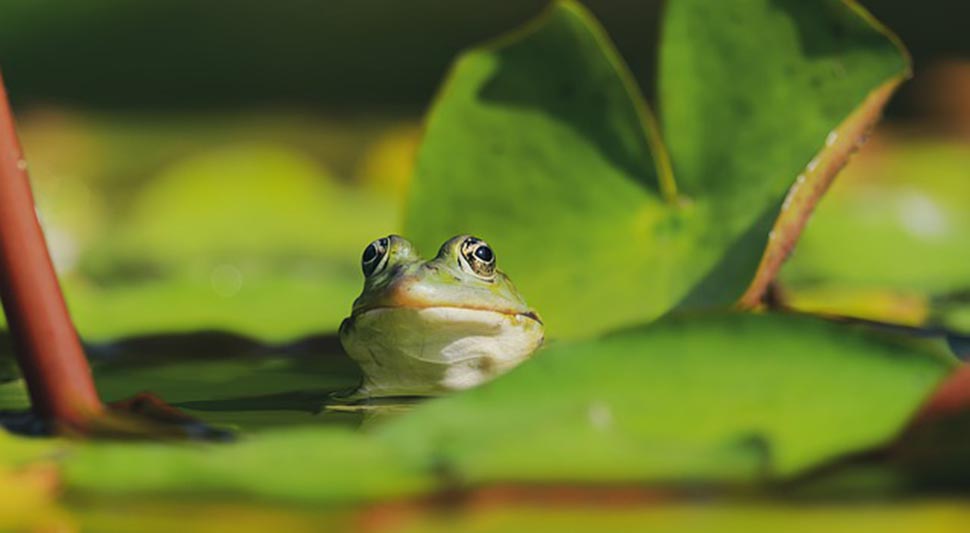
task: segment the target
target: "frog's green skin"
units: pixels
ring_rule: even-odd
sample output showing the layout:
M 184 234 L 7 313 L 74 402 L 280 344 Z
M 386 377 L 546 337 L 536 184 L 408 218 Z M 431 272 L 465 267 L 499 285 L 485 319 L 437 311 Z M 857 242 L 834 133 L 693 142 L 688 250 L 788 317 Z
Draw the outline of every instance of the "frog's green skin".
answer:
M 531 310 L 504 273 L 495 268 L 495 256 L 483 241 L 467 235 L 456 236 L 444 243 L 436 257 L 426 261 L 419 256 L 410 242 L 399 236 L 392 235 L 375 241 L 364 251 L 365 282 L 363 292 L 354 302 L 351 315 L 340 326 L 340 339 L 348 355 L 360 365 L 364 375 L 363 384 L 351 397 L 356 398 L 387 396 L 428 396 L 475 386 L 509 370 L 527 358 L 543 343 L 543 325 L 537 314 Z

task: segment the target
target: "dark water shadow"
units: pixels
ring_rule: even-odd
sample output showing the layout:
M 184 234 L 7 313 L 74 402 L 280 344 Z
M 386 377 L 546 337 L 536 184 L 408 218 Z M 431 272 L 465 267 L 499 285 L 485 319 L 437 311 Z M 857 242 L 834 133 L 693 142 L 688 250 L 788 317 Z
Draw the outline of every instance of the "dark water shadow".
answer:
M 325 406 L 331 401 L 331 396 L 336 390 L 319 390 L 315 391 L 297 390 L 263 395 L 245 396 L 208 400 L 199 400 L 180 402 L 172 404 L 176 407 L 198 411 L 209 411 L 213 412 L 228 411 L 236 412 L 241 411 L 294 411 L 317 415 L 324 411 Z
M 333 393 L 357 386 L 360 381 L 360 370 L 344 353 L 335 334 L 315 334 L 286 343 L 266 343 L 238 334 L 216 331 L 201 331 L 171 335 L 156 335 L 135 337 L 95 346 L 91 356 L 96 363 L 96 375 L 102 377 L 106 389 L 112 375 L 114 384 L 126 385 L 122 378 L 128 377 L 149 387 L 154 386 L 178 408 L 215 423 L 226 423 L 248 429 L 276 426 L 316 424 L 358 425 L 361 417 L 344 413 L 334 415 L 324 409 Z
M 292 355 L 314 355 L 335 360 L 346 359 L 337 333 L 312 334 L 293 341 L 281 343 L 266 343 L 245 335 L 219 330 L 200 330 L 198 331 L 140 335 L 104 342 L 84 342 L 85 353 L 93 364 L 116 364 L 129 366 L 150 365 L 187 361 L 230 359 L 249 357 Z
M 203 330 L 199 331 L 134 336 L 106 342 L 85 342 L 84 347 L 92 367 L 99 392 L 106 401 L 120 401 L 144 393 L 153 394 L 179 409 L 187 410 L 207 423 L 240 427 L 244 430 L 272 426 L 360 421 L 360 415 L 343 413 L 333 414 L 324 410 L 332 394 L 355 387 L 360 382 L 360 370 L 344 353 L 335 333 L 319 333 L 283 343 L 267 343 L 247 336 L 225 331 Z M 26 410 L 22 385 L 11 383 L 19 379 L 8 332 L 0 331 L 0 381 L 10 384 L 5 405 L 0 404 L 0 425 L 18 433 L 47 436 L 52 430 L 45 421 L 39 420 Z
M 38 416 L 30 410 L 0 410 L 0 427 L 9 432 L 17 435 L 29 437 L 49 437 L 54 435 L 54 426 L 47 420 Z
M 290 413 L 306 415 L 302 417 L 285 416 L 272 426 L 319 424 L 332 425 L 363 429 L 394 418 L 409 411 L 428 397 L 397 397 L 348 401 L 343 400 L 330 389 L 309 391 L 294 391 L 263 395 L 233 397 L 210 400 L 188 401 L 174 404 L 175 407 L 188 410 L 203 417 L 218 419 L 224 415 L 230 416 L 248 413 Z

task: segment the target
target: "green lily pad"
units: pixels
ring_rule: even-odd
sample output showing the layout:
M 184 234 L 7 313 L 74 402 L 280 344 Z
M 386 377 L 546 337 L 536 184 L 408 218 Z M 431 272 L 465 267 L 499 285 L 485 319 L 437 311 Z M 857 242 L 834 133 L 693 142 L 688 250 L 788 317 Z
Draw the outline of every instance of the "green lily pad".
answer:
M 218 333 L 201 333 L 185 335 L 165 335 L 132 339 L 88 347 L 97 388 L 102 399 L 107 402 L 123 401 L 143 392 L 151 393 L 188 414 L 213 425 L 250 434 L 286 427 L 323 425 L 349 427 L 360 425 L 363 414 L 359 412 L 334 412 L 325 409 L 332 393 L 356 388 L 360 381 L 360 372 L 357 366 L 338 349 L 336 339 L 331 337 L 309 339 L 285 345 L 268 346 L 243 337 Z M 0 384 L 0 411 L 22 411 L 30 408 L 29 397 L 23 380 L 13 379 Z M 2 353 L 2 362 L 13 356 Z
M 291 501 L 347 503 L 403 496 L 426 491 L 432 487 L 432 477 L 399 460 L 394 450 L 347 430 L 302 428 L 283 430 L 264 434 L 233 445 L 97 444 L 77 446 L 65 462 L 65 475 L 68 484 L 74 488 L 97 492 L 133 495 L 140 493 L 207 494 L 224 493 Z
M 556 3 L 542 18 L 519 32 L 464 54 L 456 63 L 429 116 L 411 190 L 405 229 L 421 249 L 431 250 L 453 233 L 474 232 L 494 244 L 501 264 L 544 317 L 553 337 L 582 337 L 655 318 L 677 306 L 725 306 L 738 299 L 753 280 L 788 188 L 818 154 L 828 162 L 818 169 L 818 182 L 829 181 L 864 127 L 872 121 L 892 86 L 909 72 L 905 56 L 894 40 L 855 5 L 830 0 L 803 7 L 801 3 L 760 0 L 714 3 L 695 0 L 671 1 L 665 16 L 660 75 L 661 113 L 678 185 L 674 181 L 655 121 L 605 33 L 585 10 L 570 0 Z M 846 121 L 850 136 L 827 147 L 826 137 Z M 786 228 L 785 243 L 795 239 L 805 217 L 799 216 Z M 818 195 L 798 203 L 797 213 L 808 213 Z
M 791 477 L 841 455 L 878 446 L 893 437 L 954 364 L 953 359 L 935 352 L 925 352 L 859 330 L 806 317 L 731 315 L 667 320 L 600 339 L 551 347 L 508 377 L 467 393 L 432 403 L 388 426 L 380 436 L 396 447 L 406 447 L 419 458 L 433 458 L 437 467 L 468 483 L 496 481 L 630 481 L 679 482 L 695 480 L 739 482 Z
M 894 437 L 954 363 L 952 359 L 859 330 L 806 317 L 730 315 L 667 320 L 597 340 L 555 344 L 505 377 L 474 390 L 435 400 L 355 434 L 333 427 L 270 429 L 245 437 L 243 443 L 217 446 L 80 444 L 64 461 L 68 486 L 77 491 L 185 494 L 216 491 L 304 501 L 345 502 L 494 482 L 667 483 L 742 484 L 790 478 L 841 456 L 881 446 Z

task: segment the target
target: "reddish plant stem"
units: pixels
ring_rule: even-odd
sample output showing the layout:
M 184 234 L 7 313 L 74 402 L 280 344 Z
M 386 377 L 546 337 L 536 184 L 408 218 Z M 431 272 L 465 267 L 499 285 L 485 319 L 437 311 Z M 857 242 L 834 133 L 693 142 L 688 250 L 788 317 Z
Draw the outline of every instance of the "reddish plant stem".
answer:
M 912 425 L 918 425 L 970 410 L 970 365 L 961 365 L 958 369 L 941 382 L 933 393 L 924 403 L 911 422 Z
M 81 425 L 92 416 L 102 413 L 104 407 L 97 394 L 90 369 L 64 301 L 36 214 L 25 163 L 16 133 L 13 119 L 2 78 L 0 74 L 0 296 L 14 343 L 17 359 L 29 391 L 34 411 L 38 416 L 69 425 Z

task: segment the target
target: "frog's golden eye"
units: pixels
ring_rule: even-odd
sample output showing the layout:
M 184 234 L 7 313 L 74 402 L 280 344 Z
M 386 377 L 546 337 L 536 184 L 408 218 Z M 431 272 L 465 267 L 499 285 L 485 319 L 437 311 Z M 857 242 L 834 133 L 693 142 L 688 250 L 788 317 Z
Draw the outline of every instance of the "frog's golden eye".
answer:
M 385 237 L 376 240 L 369 244 L 365 249 L 362 255 L 361 263 L 363 272 L 365 277 L 369 277 L 379 272 L 386 266 L 389 246 L 390 242 L 389 238 Z
M 487 243 L 475 237 L 469 237 L 462 242 L 460 250 L 461 252 L 462 265 L 481 278 L 490 280 L 495 277 L 496 259 L 494 253 Z

